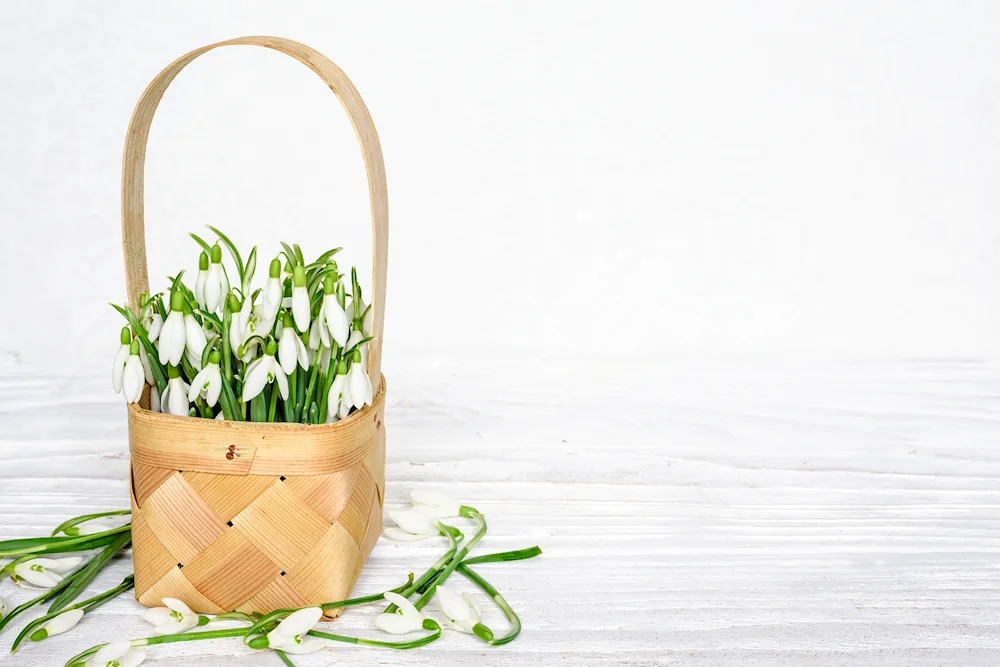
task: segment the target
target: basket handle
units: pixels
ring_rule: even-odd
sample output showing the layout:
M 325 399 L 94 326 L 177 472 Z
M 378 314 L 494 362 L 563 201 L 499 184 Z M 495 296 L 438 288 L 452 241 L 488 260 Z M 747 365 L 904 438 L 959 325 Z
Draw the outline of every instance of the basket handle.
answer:
M 212 44 L 192 51 L 176 60 L 157 75 L 140 97 L 129 124 L 123 156 L 122 185 L 122 234 L 128 302 L 132 310 L 138 314 L 140 294 L 149 289 L 144 232 L 144 163 L 147 143 L 153 116 L 166 89 L 184 67 L 201 55 L 218 47 L 232 45 L 249 45 L 265 47 L 291 56 L 317 73 L 336 95 L 346 112 L 354 129 L 363 154 L 368 179 L 372 216 L 373 249 L 372 322 L 372 339 L 369 351 L 369 373 L 375 394 L 379 391 L 382 338 L 384 321 L 388 231 L 387 190 L 382 151 L 376 130 L 369 112 L 355 87 L 343 71 L 329 59 L 310 47 L 288 39 L 264 36 L 248 36 Z

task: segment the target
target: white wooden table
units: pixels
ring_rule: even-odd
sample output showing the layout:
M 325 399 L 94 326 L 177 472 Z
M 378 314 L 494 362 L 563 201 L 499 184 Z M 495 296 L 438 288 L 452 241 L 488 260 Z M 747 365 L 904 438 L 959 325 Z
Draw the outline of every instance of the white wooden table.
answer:
M 414 486 L 437 486 L 486 512 L 491 529 L 479 553 L 540 544 L 546 553 L 536 560 L 480 567 L 522 616 L 524 632 L 512 645 L 491 650 L 473 637 L 452 632 L 431 646 L 405 653 L 335 644 L 328 652 L 296 659 L 299 666 L 330 665 L 619 665 L 998 665 L 1000 652 L 1000 370 L 973 362 L 787 366 L 676 366 L 647 369 L 639 379 L 614 368 L 554 365 L 519 373 L 506 363 L 395 365 L 388 361 L 388 505 L 399 505 Z M 127 433 L 123 407 L 110 390 L 105 368 L 44 374 L 10 361 L 0 364 L 0 537 L 39 535 L 70 515 L 127 507 Z M 0 636 L 0 663 L 51 667 L 95 642 L 148 635 L 136 602 L 125 596 L 97 610 L 72 632 L 9 656 L 6 650 L 22 622 Z M 409 570 L 422 571 L 443 548 L 437 543 L 397 544 L 381 540 L 355 590 L 360 595 L 396 586 Z M 147 665 L 280 666 L 276 656 L 243 648 L 238 639 L 152 648 Z M 350 610 L 334 624 L 338 633 L 374 635 L 371 608 Z M 100 578 L 99 588 L 111 587 L 131 570 L 124 557 Z M 501 615 L 489 607 L 487 622 L 503 632 Z M 472 588 L 456 575 L 455 586 Z

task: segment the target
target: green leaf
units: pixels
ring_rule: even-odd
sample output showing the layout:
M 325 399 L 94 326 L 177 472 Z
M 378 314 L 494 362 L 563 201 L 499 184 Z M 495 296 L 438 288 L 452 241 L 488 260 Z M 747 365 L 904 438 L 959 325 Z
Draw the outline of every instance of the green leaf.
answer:
M 50 536 L 55 537 L 68 528 L 96 519 L 114 516 L 130 515 L 132 510 L 117 510 L 113 511 L 84 515 L 75 517 L 64 522 L 55 528 Z
M 106 565 L 115 554 L 131 542 L 131 532 L 121 535 L 90 560 L 86 566 L 71 577 L 72 583 L 64 589 L 52 603 L 49 608 L 49 613 L 54 613 L 59 611 L 76 599 Z
M 542 550 L 537 545 L 529 548 L 511 551 L 493 553 L 466 559 L 462 561 L 462 564 L 469 565 L 485 563 L 504 562 L 529 559 L 542 554 Z
M 297 261 L 297 257 L 293 249 L 290 245 L 283 241 L 280 241 L 283 248 L 286 259 L 291 263 L 293 268 Z
M 171 279 L 171 293 L 172 293 L 180 288 L 182 291 L 182 293 L 187 293 L 188 291 L 181 281 L 185 270 L 182 269 L 175 277 Z
M 294 243 L 293 248 L 298 264 L 304 267 L 305 266 L 304 257 L 303 253 L 298 243 Z
M 335 266 L 325 268 L 317 272 L 314 276 L 309 279 L 307 290 L 308 294 L 313 294 L 317 288 L 317 284 L 321 282 L 327 275 L 339 275 L 338 270 Z
M 328 259 L 342 250 L 339 246 L 338 248 L 334 248 L 323 253 L 313 262 L 306 267 L 308 271 L 308 269 L 317 267 L 322 265 L 326 263 Z
M 249 289 L 252 279 L 256 269 L 257 259 L 257 246 L 254 246 L 247 260 L 244 273 L 241 279 L 241 289 L 242 293 L 246 293 Z
M 237 248 L 226 235 L 216 228 L 210 225 L 206 225 L 206 227 L 213 231 L 219 238 L 229 251 L 236 265 L 240 283 L 242 286 L 244 274 L 244 267 L 242 259 Z
M 205 241 L 194 233 L 189 233 L 189 236 L 195 240 L 199 244 L 209 257 L 211 257 L 211 246 Z

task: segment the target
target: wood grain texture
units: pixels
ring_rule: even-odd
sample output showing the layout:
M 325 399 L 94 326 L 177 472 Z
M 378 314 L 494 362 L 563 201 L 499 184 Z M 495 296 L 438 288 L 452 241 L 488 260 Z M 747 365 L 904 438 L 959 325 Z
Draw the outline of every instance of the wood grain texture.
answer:
M 388 205 L 386 179 L 381 145 L 371 115 L 356 88 L 344 72 L 325 56 L 308 46 L 285 38 L 265 36 L 247 36 L 212 44 L 195 50 L 177 59 L 157 75 L 142 94 L 134 110 L 128 127 L 123 155 L 122 182 L 122 239 L 128 302 L 133 311 L 138 312 L 140 293 L 149 290 L 145 242 L 144 197 L 144 172 L 146 148 L 155 112 L 166 90 L 177 75 L 189 64 L 200 56 L 221 46 L 243 45 L 264 47 L 291 56 L 311 69 L 328 85 L 341 103 L 354 129 L 363 154 L 368 180 L 372 215 L 373 281 L 371 296 L 372 318 L 372 340 L 369 344 L 369 375 L 376 393 L 379 388 L 385 308 L 388 236 Z
M 386 415 L 393 437 L 386 464 L 386 506 L 401 507 L 413 487 L 439 487 L 485 512 L 491 528 L 478 554 L 540 543 L 546 554 L 533 561 L 479 567 L 521 615 L 525 632 L 508 647 L 487 650 L 473 637 L 452 632 L 432 646 L 403 654 L 343 645 L 295 661 L 301 667 L 333 664 L 506 667 L 515 666 L 719 665 L 868 667 L 995 666 L 1000 659 L 1000 373 L 991 365 L 965 361 L 792 366 L 657 366 L 646 361 L 641 376 L 593 364 L 534 364 L 530 383 L 510 371 L 510 359 L 395 362 Z M 19 537 L 45 532 L 70 515 L 122 507 L 128 492 L 126 409 L 108 387 L 106 367 L 47 372 L 0 363 L 0 536 Z M 102 607 L 68 634 L 6 656 L 13 634 L 0 634 L 0 665 L 50 667 L 98 640 L 148 633 L 139 605 L 126 597 Z M 431 563 L 444 548 L 439 542 L 395 544 L 382 538 L 374 548 L 355 589 L 360 594 L 384 590 Z M 158 666 L 270 667 L 275 656 L 250 652 L 234 640 L 152 648 L 148 664 Z M 351 608 L 329 627 L 335 632 L 377 637 L 371 624 L 378 607 Z M 101 576 L 94 589 L 116 584 L 130 568 L 126 557 Z M 482 599 L 489 625 L 505 628 L 500 615 Z M 28 591 L 15 591 L 12 602 L 28 599 Z M 458 590 L 475 590 L 458 578 Z M 440 619 L 436 601 L 428 612 Z

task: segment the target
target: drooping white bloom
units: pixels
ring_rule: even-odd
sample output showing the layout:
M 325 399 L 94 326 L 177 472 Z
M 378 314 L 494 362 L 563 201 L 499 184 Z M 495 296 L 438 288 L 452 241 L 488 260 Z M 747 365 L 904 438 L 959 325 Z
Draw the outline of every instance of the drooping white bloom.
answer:
M 308 607 L 294 612 L 287 617 L 273 630 L 267 635 L 268 647 L 295 655 L 308 654 L 324 649 L 325 643 L 317 639 L 307 637 L 307 633 L 317 625 L 323 613 L 319 607 Z
M 136 667 L 145 660 L 146 654 L 144 649 L 132 647 L 130 641 L 119 641 L 105 646 L 86 661 L 85 667 Z
M 199 269 L 197 274 L 194 292 L 195 298 L 201 308 L 206 308 L 205 289 L 208 275 L 209 261 L 208 255 L 203 251 L 199 257 Z
M 324 321 L 331 337 L 341 347 L 345 346 L 348 340 L 350 324 L 336 292 L 336 283 L 331 276 L 327 276 L 324 286 L 323 308 Z
M 245 297 L 243 304 L 238 309 L 235 307 L 238 303 L 235 296 L 230 296 L 230 301 L 232 313 L 232 318 L 230 328 L 230 343 L 231 349 L 235 352 L 243 343 L 245 339 L 245 332 L 249 321 L 253 313 L 254 307 L 252 295 Z
M 115 527 L 99 520 L 91 520 L 83 523 L 68 527 L 61 532 L 68 536 L 84 536 L 113 530 Z
M 327 416 L 326 423 L 331 423 L 345 417 L 349 414 L 352 403 L 350 396 L 350 387 L 347 380 L 346 367 L 346 362 L 341 360 L 336 369 L 336 375 L 331 384 L 327 400 Z
M 61 582 L 64 575 L 74 570 L 83 562 L 82 558 L 74 557 L 55 559 L 39 558 L 20 563 L 13 568 L 16 576 L 32 585 L 44 588 L 52 588 Z
M 384 530 L 386 536 L 398 541 L 410 541 L 421 540 L 440 535 L 440 531 L 435 522 L 424 515 L 412 509 L 388 510 L 387 512 L 391 520 L 399 527 L 387 526 Z
M 328 348 L 332 347 L 328 329 L 325 323 L 325 318 L 323 304 L 321 301 L 320 309 L 317 317 L 310 326 L 308 348 L 313 351 L 317 350 L 322 346 Z
M 353 354 L 353 362 L 348 373 L 348 381 L 350 388 L 350 393 L 353 406 L 359 409 L 371 404 L 373 400 L 373 387 L 367 373 L 362 366 L 360 351 L 355 350 Z
M 212 249 L 210 262 L 207 273 L 204 287 L 205 309 L 211 312 L 217 311 L 222 304 L 229 287 L 228 279 L 221 262 L 221 247 L 216 243 Z
M 139 355 L 142 365 L 146 384 L 155 385 L 155 378 L 145 349 L 140 340 Z
M 207 344 L 207 339 L 204 331 L 202 327 L 195 318 L 194 315 L 189 313 L 184 316 L 185 330 L 185 342 L 187 349 L 193 358 L 198 363 L 191 362 L 196 368 L 200 368 L 202 356 L 204 349 Z
M 191 611 L 189 607 L 182 601 L 172 598 L 162 598 L 165 607 L 154 608 L 147 610 L 144 614 L 144 619 L 153 625 L 155 634 L 162 636 L 182 633 L 199 625 L 199 615 Z
M 267 345 L 264 355 L 251 363 L 247 369 L 242 400 L 248 402 L 261 393 L 266 385 L 271 382 L 276 382 L 282 398 L 287 400 L 288 394 L 288 386 L 287 377 L 275 358 L 277 347 L 276 343 L 272 339 Z
M 356 329 L 352 331 L 345 348 L 348 349 L 354 348 L 359 351 L 360 357 L 360 364 L 363 369 L 368 369 L 368 343 L 359 344 L 366 336 L 362 334 L 362 332 Z
M 131 338 L 131 334 L 128 327 L 124 327 L 120 333 L 120 346 L 113 361 L 112 372 L 113 386 L 117 394 L 122 391 L 124 371 L 130 352 Z
M 474 633 L 474 626 L 482 623 L 482 616 L 481 611 L 473 598 L 467 593 L 460 594 L 450 589 L 439 585 L 435 590 L 443 613 L 451 626 L 458 630 L 468 633 Z
M 294 268 L 293 277 L 292 300 L 292 312 L 295 326 L 299 332 L 303 332 L 307 331 L 310 325 L 311 309 L 311 302 L 307 289 L 306 278 L 304 268 L 300 264 Z
M 31 634 L 31 638 L 35 641 L 40 641 L 46 638 L 58 635 L 66 632 L 74 628 L 83 617 L 85 613 L 83 609 L 74 609 L 62 613 L 46 622 L 37 630 Z
M 180 376 L 179 369 L 175 366 L 169 366 L 168 371 L 169 379 L 165 390 L 160 400 L 162 413 L 180 416 L 188 416 L 190 407 L 187 396 L 189 388 Z
M 123 391 L 126 401 L 130 403 L 137 403 L 141 397 L 143 389 L 145 385 L 145 375 L 139 354 L 141 347 L 139 340 L 135 338 L 130 345 L 130 354 L 124 368 L 123 379 Z
M 161 330 L 158 345 L 158 356 L 161 364 L 178 365 L 181 361 L 186 345 L 186 326 L 183 312 L 184 302 L 184 295 L 178 290 L 171 295 L 171 310 L 166 319 Z
M 278 348 L 278 356 L 281 367 L 287 376 L 295 370 L 297 364 L 307 371 L 310 366 L 306 347 L 292 325 L 291 317 L 285 316 L 288 320 L 285 324 L 280 336 Z
M 214 418 L 216 420 L 225 420 L 225 416 L 224 413 L 220 411 Z
M 413 509 L 431 519 L 439 519 L 456 517 L 460 516 L 461 504 L 440 490 L 434 489 L 413 489 L 410 493 L 410 497 L 413 504 Z
M 158 312 L 154 312 L 151 306 L 147 306 L 146 313 L 142 321 L 142 325 L 146 330 L 148 338 L 150 342 L 155 342 L 160 334 L 163 323 L 163 318 Z
M 383 613 L 377 616 L 374 622 L 377 627 L 387 633 L 400 635 L 422 629 L 425 618 L 421 613 L 408 599 L 397 593 L 389 591 L 384 594 L 385 599 L 399 608 L 393 613 Z
M 215 407 L 220 395 L 222 384 L 222 379 L 220 367 L 221 355 L 217 350 L 213 350 L 210 355 L 208 364 L 195 376 L 189 388 L 187 396 L 189 402 L 194 402 L 198 396 L 204 397 L 208 406 Z
M 345 310 L 347 317 L 352 323 L 360 317 L 362 320 L 362 326 L 361 330 L 364 337 L 371 336 L 371 322 L 372 318 L 371 311 L 364 302 L 363 298 L 359 295 L 357 299 L 352 299 Z
M 278 312 L 281 307 L 283 298 L 283 292 L 280 275 L 281 275 L 281 266 L 280 260 L 276 258 L 271 262 L 269 270 L 269 277 L 264 287 L 262 305 L 266 318 L 273 321 L 277 316 Z

